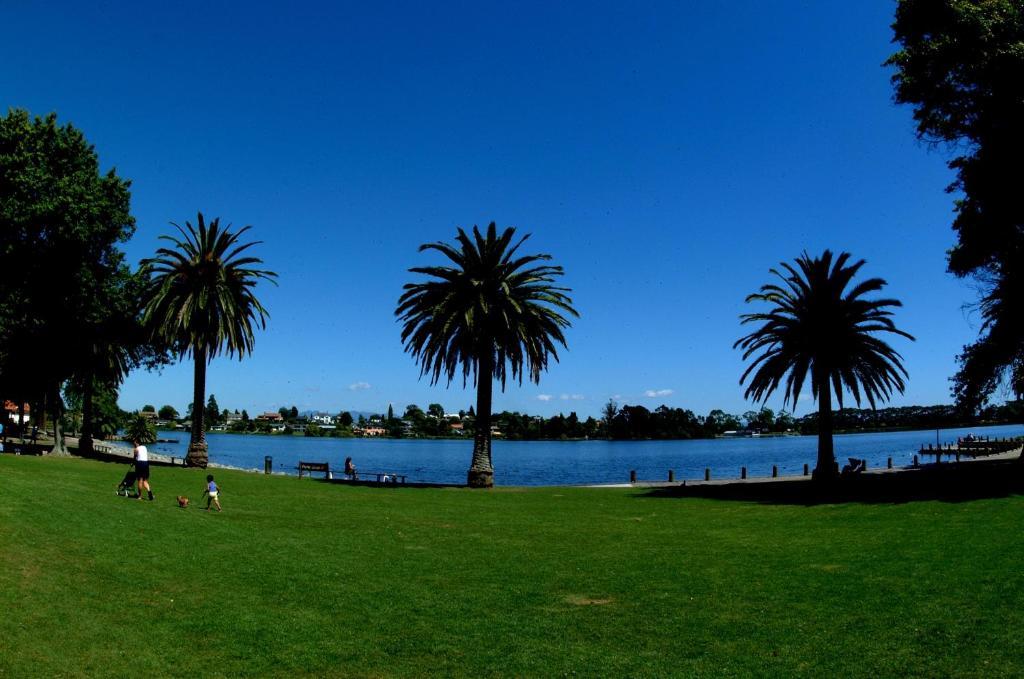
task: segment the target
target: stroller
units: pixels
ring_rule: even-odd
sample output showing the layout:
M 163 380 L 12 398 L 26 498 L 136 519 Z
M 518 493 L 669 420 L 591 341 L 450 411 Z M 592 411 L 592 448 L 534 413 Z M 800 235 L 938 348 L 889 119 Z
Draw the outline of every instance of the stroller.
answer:
M 117 488 L 116 494 L 120 496 L 131 497 L 136 494 L 134 488 L 137 479 L 137 475 L 134 469 L 129 469 L 119 484 Z

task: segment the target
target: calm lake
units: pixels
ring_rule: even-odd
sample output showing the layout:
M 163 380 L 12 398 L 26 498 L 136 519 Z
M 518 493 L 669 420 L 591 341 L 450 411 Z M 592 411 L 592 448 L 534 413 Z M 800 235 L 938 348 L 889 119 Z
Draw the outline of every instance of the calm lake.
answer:
M 636 469 L 640 480 L 666 480 L 668 470 L 674 469 L 676 480 L 703 478 L 705 468 L 711 468 L 713 478 L 738 478 L 742 465 L 747 467 L 749 476 L 769 476 L 774 463 L 783 475 L 802 473 L 803 464 L 815 465 L 817 438 L 813 436 L 673 441 L 532 441 L 528 442 L 494 441 L 492 454 L 497 485 L 561 485 L 628 482 L 630 470 Z M 334 439 L 208 433 L 210 462 L 239 468 L 263 470 L 264 456 L 272 456 L 275 472 L 295 473 L 298 461 L 325 461 L 341 470 L 345 456 L 351 456 L 359 470 L 407 474 L 409 482 L 464 483 L 471 456 L 471 440 Z M 889 433 L 841 435 L 835 437 L 836 456 L 842 466 L 848 457 L 867 458 L 870 467 L 884 466 L 889 455 L 897 466 L 908 465 L 921 444 L 936 443 L 936 430 Z M 970 432 L 983 436 L 1004 437 L 1024 435 L 1024 425 L 939 430 L 938 439 L 947 444 Z M 153 452 L 183 457 L 188 444 L 188 432 L 160 432 L 162 438 L 179 438 L 179 443 L 151 445 Z

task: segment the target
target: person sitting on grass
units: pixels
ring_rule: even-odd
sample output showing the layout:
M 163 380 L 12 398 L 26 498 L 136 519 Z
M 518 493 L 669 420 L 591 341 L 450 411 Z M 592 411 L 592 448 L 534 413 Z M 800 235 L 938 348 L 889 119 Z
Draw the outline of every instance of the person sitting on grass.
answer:
M 219 488 L 214 479 L 212 474 L 206 476 L 207 486 L 203 494 L 208 496 L 206 511 L 209 511 L 211 503 L 215 505 L 218 512 L 223 511 L 219 502 Z

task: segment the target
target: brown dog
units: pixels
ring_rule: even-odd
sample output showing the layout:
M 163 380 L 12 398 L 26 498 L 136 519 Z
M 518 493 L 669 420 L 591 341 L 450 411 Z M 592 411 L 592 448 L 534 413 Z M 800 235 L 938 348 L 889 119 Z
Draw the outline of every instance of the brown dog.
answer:
M 187 508 L 189 503 L 189 499 L 185 496 L 177 496 L 177 502 L 180 508 Z

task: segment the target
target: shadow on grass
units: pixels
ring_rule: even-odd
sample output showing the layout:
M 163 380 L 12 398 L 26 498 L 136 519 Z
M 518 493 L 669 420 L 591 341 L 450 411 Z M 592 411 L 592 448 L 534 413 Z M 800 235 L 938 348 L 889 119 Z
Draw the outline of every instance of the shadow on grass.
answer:
M 807 479 L 709 484 L 653 488 L 637 497 L 644 498 L 677 498 L 692 497 L 779 504 L 811 505 L 845 503 L 902 503 L 918 501 L 959 502 L 1024 494 L 1024 464 L 1016 460 L 993 460 L 925 465 L 918 469 L 910 469 L 887 473 L 867 473 L 823 483 L 814 482 Z

